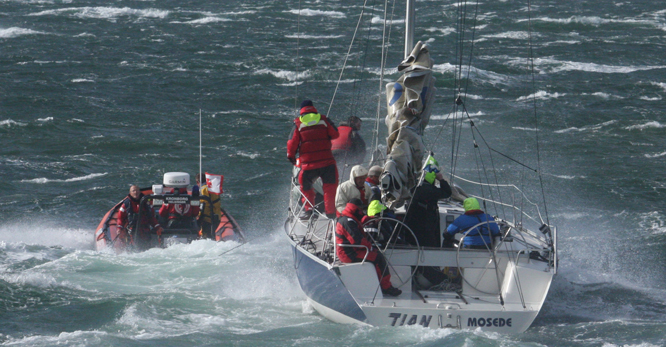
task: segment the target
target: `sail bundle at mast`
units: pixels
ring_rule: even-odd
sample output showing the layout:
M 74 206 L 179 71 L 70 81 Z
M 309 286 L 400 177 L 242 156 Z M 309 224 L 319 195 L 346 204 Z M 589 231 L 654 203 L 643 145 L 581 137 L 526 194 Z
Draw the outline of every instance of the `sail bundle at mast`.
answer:
M 387 84 L 387 115 L 385 121 L 388 129 L 387 146 L 387 160 L 384 166 L 384 173 L 381 178 L 382 186 L 382 199 L 390 209 L 402 206 L 406 200 L 411 197 L 411 189 L 417 184 L 422 167 L 422 163 L 425 152 L 425 146 L 422 139 L 423 132 L 429 122 L 434 96 L 436 90 L 434 86 L 435 79 L 432 75 L 433 61 L 430 56 L 427 46 L 419 41 L 404 61 L 398 66 L 398 70 L 404 74 L 395 82 Z

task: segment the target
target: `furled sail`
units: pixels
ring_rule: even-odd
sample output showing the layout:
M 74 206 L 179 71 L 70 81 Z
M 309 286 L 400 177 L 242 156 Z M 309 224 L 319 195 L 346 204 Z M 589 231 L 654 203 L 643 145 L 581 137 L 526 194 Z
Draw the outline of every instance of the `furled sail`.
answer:
M 387 111 L 386 124 L 388 128 L 387 147 L 387 158 L 381 179 L 382 189 L 382 199 L 389 208 L 396 208 L 402 206 L 406 200 L 411 197 L 411 189 L 417 184 L 422 165 L 425 149 L 422 139 L 423 132 L 429 121 L 435 90 L 434 85 L 435 79 L 432 75 L 432 69 L 433 63 L 426 45 L 419 41 L 415 46 L 410 55 L 398 66 L 398 70 L 404 74 L 395 82 L 387 84 Z

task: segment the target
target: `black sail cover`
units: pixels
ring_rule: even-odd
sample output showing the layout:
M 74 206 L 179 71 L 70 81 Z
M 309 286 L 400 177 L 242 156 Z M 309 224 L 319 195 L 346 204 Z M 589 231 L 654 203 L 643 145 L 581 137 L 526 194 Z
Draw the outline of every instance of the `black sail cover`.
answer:
M 415 46 L 411 53 L 398 67 L 398 71 L 404 74 L 395 82 L 387 84 L 387 115 L 385 121 L 388 129 L 387 146 L 387 158 L 381 178 L 382 200 L 391 209 L 401 207 L 411 196 L 411 190 L 417 183 L 422 168 L 425 151 L 425 146 L 422 139 L 423 132 L 429 122 L 435 91 L 434 85 L 435 79 L 432 75 L 433 62 L 430 57 L 427 45 L 419 41 Z

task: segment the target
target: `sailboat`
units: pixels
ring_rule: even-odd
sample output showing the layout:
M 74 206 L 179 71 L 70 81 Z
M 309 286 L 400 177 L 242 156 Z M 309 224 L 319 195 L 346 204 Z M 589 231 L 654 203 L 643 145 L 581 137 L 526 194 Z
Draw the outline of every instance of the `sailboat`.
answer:
M 432 154 L 424 147 L 422 139 L 429 121 L 435 91 L 429 47 L 421 42 L 414 43 L 414 1 L 408 0 L 406 14 L 405 58 L 397 68 L 403 75 L 396 81 L 386 85 L 386 122 L 388 130 L 386 155 L 382 158 L 376 151 L 371 164 L 380 164 L 383 168 L 381 179 L 381 203 L 394 213 L 390 216 L 383 215 L 363 227 L 388 264 L 392 286 L 402 291 L 397 297 L 383 294 L 374 264 L 366 260 L 350 263 L 343 262 L 336 256 L 338 247 L 345 247 L 335 235 L 337 221 L 315 211 L 308 220 L 298 219 L 304 205 L 297 186 L 292 187 L 291 200 L 284 228 L 293 251 L 296 275 L 310 305 L 323 316 L 338 323 L 393 327 L 417 325 L 426 328 L 476 329 L 506 333 L 522 333 L 530 327 L 542 307 L 557 269 L 557 228 L 542 217 L 538 204 L 533 205 L 516 185 L 496 182 L 477 182 L 457 176 L 452 168 L 446 179 L 452 190 L 451 197 L 437 201 L 438 219 L 431 221 L 439 225 L 438 245 L 419 245 L 419 232 L 406 223 L 415 189 L 424 182 L 424 166 L 432 161 Z M 446 229 L 466 211 L 461 202 L 468 197 L 474 197 L 481 201 L 486 211 L 493 208 L 510 212 L 494 217 L 501 233 L 482 249 L 462 247 L 473 228 L 457 235 L 458 246 L 447 247 Z M 458 113 L 465 115 L 464 95 L 459 94 L 453 101 Z M 426 268 L 435 271 L 439 280 L 423 277 L 421 270 Z M 389 236 L 382 240 L 376 231 L 383 228 L 388 229 Z M 503 202 L 500 197 L 511 197 L 512 202 Z M 465 183 L 465 191 L 456 183 Z M 502 189 L 511 192 L 501 194 Z

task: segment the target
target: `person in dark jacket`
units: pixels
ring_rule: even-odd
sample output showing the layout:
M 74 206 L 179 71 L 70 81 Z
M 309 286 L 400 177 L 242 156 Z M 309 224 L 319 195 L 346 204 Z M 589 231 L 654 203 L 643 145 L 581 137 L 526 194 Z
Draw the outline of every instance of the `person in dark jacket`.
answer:
M 287 159 L 296 166 L 296 154 L 298 153 L 301 170 L 299 174 L 299 184 L 303 195 L 306 199 L 303 213 L 299 217 L 307 220 L 312 214 L 312 204 L 315 200 L 315 192 L 313 188 L 313 183 L 317 178 L 321 178 L 323 183 L 325 213 L 330 218 L 335 218 L 336 213 L 335 206 L 335 198 L 338 181 L 338 173 L 335 160 L 331 151 L 331 140 L 339 138 L 339 132 L 333 123 L 324 115 L 320 115 L 310 100 L 305 100 L 301 103 L 300 116 L 294 119 L 294 129 L 287 143 Z
M 342 212 L 342 216 L 338 218 L 335 232 L 337 248 L 336 254 L 342 263 L 362 262 L 364 258 L 375 265 L 376 271 L 380 282 L 380 286 L 383 294 L 389 296 L 399 296 L 403 291 L 392 286 L 390 279 L 390 275 L 387 263 L 382 254 L 373 248 L 373 244 L 362 228 L 362 219 L 365 217 L 360 199 L 353 198 Z M 366 247 L 345 247 L 345 245 L 358 245 Z
M 129 234 L 138 239 L 139 243 L 150 239 L 151 228 L 160 236 L 163 229 L 158 222 L 152 209 L 146 203 L 141 211 L 140 221 L 138 220 L 139 216 L 140 201 L 143 196 L 138 186 L 132 185 L 129 190 L 129 194 L 121 204 L 118 210 L 117 219 L 117 225 L 118 229 L 123 229 Z
M 450 197 L 452 192 L 450 186 L 438 169 L 436 160 L 430 157 L 423 171 L 425 176 L 422 183 L 415 190 L 404 221 L 406 225 L 410 227 L 416 236 L 420 246 L 424 247 L 441 247 L 440 232 L 440 224 L 438 204 L 438 200 Z M 407 241 L 415 245 L 412 235 L 406 235 Z
M 356 165 L 362 164 L 366 154 L 366 144 L 359 132 L 361 130 L 362 120 L 356 116 L 351 116 L 345 121 L 340 123 L 338 129 L 340 136 L 332 141 L 332 152 L 338 166 L 339 175 L 342 180 L 346 180 L 349 172 L 349 168 Z
M 479 201 L 475 198 L 468 198 L 463 201 L 463 206 L 465 210 L 465 214 L 459 216 L 449 225 L 444 235 L 447 240 L 452 240 L 456 233 L 465 233 L 473 227 L 477 226 L 467 234 L 463 241 L 464 247 L 474 249 L 489 249 L 492 244 L 492 236 L 496 236 L 500 235 L 500 230 L 498 225 L 495 221 L 493 217 L 483 212 L 480 208 Z

